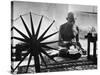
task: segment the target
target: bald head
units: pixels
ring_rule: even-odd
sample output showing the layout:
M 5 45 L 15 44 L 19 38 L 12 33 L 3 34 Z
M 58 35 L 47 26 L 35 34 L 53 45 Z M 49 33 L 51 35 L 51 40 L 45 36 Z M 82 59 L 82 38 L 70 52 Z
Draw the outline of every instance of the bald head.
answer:
M 74 13 L 70 12 L 69 12 L 67 18 L 65 18 L 69 21 L 67 22 L 75 22 Z

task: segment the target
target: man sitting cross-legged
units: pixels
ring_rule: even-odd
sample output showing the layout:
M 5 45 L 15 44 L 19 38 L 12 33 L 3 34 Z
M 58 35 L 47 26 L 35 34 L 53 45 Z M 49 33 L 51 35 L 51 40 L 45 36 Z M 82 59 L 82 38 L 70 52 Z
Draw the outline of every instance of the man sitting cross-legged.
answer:
M 59 48 L 60 46 L 59 50 L 60 50 L 58 55 L 62 57 L 68 57 L 73 59 L 77 59 L 81 57 L 81 54 L 86 54 L 86 51 L 84 50 L 79 42 L 79 37 L 78 39 L 79 33 L 79 31 L 78 26 L 75 25 L 75 21 L 74 14 L 71 12 L 69 12 L 68 15 L 67 19 L 66 17 L 67 20 L 68 21 L 60 26 L 59 35 Z M 73 49 L 69 48 L 73 46 Z M 54 55 L 54 56 L 58 56 L 56 55 L 58 54 Z

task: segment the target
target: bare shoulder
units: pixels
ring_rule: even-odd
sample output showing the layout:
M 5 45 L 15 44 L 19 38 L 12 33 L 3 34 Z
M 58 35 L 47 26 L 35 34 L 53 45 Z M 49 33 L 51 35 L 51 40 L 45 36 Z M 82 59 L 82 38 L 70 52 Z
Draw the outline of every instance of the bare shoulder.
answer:
M 62 27 L 66 26 L 67 23 L 63 23 L 63 25 L 62 23 L 60 27 Z

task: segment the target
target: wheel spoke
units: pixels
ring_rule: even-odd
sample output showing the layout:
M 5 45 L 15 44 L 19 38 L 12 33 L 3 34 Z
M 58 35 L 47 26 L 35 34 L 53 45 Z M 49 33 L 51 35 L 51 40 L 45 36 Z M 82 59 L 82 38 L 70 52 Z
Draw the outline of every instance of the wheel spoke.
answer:
M 30 39 L 28 37 L 15 27 L 12 28 L 14 29 L 23 37 L 27 40 L 28 39 Z
M 40 56 L 46 68 L 47 68 L 47 65 L 41 53 L 40 52 Z
M 23 57 L 20 62 L 18 64 L 13 70 L 13 73 L 15 71 L 24 60 L 29 54 L 29 51 L 26 55 L 25 53 L 24 59 Z
M 24 20 L 22 16 L 20 14 L 20 17 L 26 30 L 30 38 L 31 38 L 31 34 Z
M 29 59 L 26 70 L 26 74 L 28 71 L 28 69 L 31 61 L 32 55 L 30 53 Z
M 15 39 L 21 41 L 26 42 L 26 40 L 22 38 L 16 37 L 11 37 L 11 39 Z
M 43 17 L 43 15 L 40 20 L 38 28 L 36 32 L 36 38 L 37 38 L 39 33 L 42 21 Z
M 32 34 L 34 37 L 35 33 L 33 24 L 32 15 L 30 11 L 30 16 L 31 26 Z
M 54 32 L 56 33 L 53 33 L 43 38 L 39 39 L 39 41 L 42 41 L 58 33 L 59 32 Z
M 55 21 L 55 19 L 51 24 L 44 32 L 40 37 L 39 40 L 42 39 L 43 39 L 44 36 L 53 24 Z

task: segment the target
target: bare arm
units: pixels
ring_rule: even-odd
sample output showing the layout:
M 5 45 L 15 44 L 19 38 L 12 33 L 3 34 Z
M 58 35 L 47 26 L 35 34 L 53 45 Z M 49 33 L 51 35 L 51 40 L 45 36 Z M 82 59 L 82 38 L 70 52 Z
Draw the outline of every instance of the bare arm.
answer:
M 61 36 L 61 27 L 60 25 L 59 32 L 59 45 L 61 45 L 63 41 L 62 37 Z

